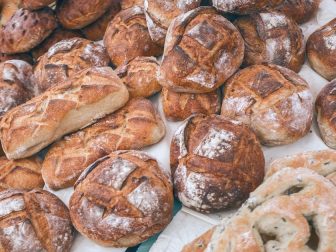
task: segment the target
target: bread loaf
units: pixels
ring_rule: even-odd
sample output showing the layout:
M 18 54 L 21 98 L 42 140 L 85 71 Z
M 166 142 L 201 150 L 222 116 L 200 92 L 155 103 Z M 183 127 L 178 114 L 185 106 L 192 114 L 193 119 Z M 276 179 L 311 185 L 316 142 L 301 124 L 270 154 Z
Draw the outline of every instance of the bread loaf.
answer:
M 75 227 L 80 233 L 98 243 L 105 246 L 122 247 L 130 247 L 142 242 L 165 228 L 172 218 L 173 200 L 173 192 L 169 174 L 159 165 L 155 159 L 142 152 L 134 151 L 122 151 L 112 153 L 108 156 L 96 162 L 85 170 L 76 184 L 75 191 L 70 200 L 70 210 L 71 218 Z
M 330 81 L 336 78 L 336 18 L 335 18 L 313 33 L 309 38 L 307 42 L 307 54 L 309 62 L 313 69 L 323 77 Z
M 316 103 L 317 119 L 319 128 L 323 141 L 331 148 L 336 149 L 336 80 L 335 80 L 325 86 L 320 92 L 317 98 Z
M 72 226 L 68 210 L 61 200 L 54 195 L 41 189 L 31 191 L 11 190 L 0 192 L 0 245 L 1 251 L 22 252 L 42 251 L 51 252 L 69 252 L 71 248 L 74 237 L 74 230 Z
M 235 24 L 243 36 L 245 44 L 245 55 L 243 64 L 246 66 L 265 63 L 270 63 L 282 66 L 290 69 L 296 72 L 299 72 L 304 62 L 305 50 L 304 38 L 301 29 L 294 21 L 283 14 L 278 12 L 263 12 L 261 13 L 255 14 L 238 18 L 235 22 Z
M 0 53 L 4 53 L 11 54 L 27 52 L 39 44 L 49 35 L 50 35 L 57 25 L 56 19 L 52 10 L 48 8 L 45 8 L 40 10 L 34 11 L 30 11 L 26 9 L 18 9 L 6 24 L 0 28 L 0 41 L 1 45 L 0 49 Z
M 209 7 L 200 7 L 176 18 L 172 23 L 167 33 L 164 53 L 159 74 L 159 80 L 161 85 L 175 92 L 201 93 L 214 91 L 220 86 L 233 74 L 237 71 L 241 64 L 244 56 L 244 43 L 240 34 L 236 28 L 213 8 Z
M 130 97 L 149 97 L 160 91 L 162 87 L 159 83 L 157 78 L 157 74 L 159 69 L 159 62 L 153 57 L 137 57 L 128 63 L 117 68 L 116 72 L 122 80 L 126 86 L 130 94 Z
M 144 0 L 121 0 L 121 7 L 122 9 L 126 9 L 136 6 L 142 7 L 143 9 L 144 5 Z
M 215 91 L 208 93 L 200 94 L 178 93 L 169 90 L 164 87 L 161 94 L 161 100 L 164 113 L 166 118 L 171 121 L 182 121 L 186 119 L 193 114 L 201 113 L 206 115 L 217 114 L 220 112 L 221 98 L 219 89 Z
M 265 163 L 263 153 L 260 145 L 254 133 L 246 126 L 236 121 L 231 121 L 216 115 L 207 116 L 203 115 L 196 115 L 191 117 L 177 130 L 172 139 L 171 145 L 170 160 L 174 183 L 174 190 L 176 195 L 184 205 L 198 211 L 207 213 L 220 211 L 239 206 L 248 196 L 263 180 Z
M 145 99 L 134 99 L 129 101 L 127 105 L 116 112 L 101 119 L 94 124 L 71 135 L 65 137 L 53 145 L 48 152 L 43 163 L 42 173 L 44 179 L 50 188 L 57 189 L 73 186 L 75 182 L 86 167 L 98 159 L 116 150 L 139 149 L 157 142 L 161 140 L 165 134 L 165 126 L 159 115 L 150 101 Z
M 279 4 L 288 0 L 212 0 L 213 6 L 215 7 L 219 10 L 225 12 L 239 14 L 249 14 L 259 12 L 265 9 L 266 8 L 273 8 Z
M 67 134 L 94 123 L 94 121 L 106 115 L 115 111 L 124 105 L 128 99 L 128 92 L 125 86 L 111 68 L 107 67 L 94 67 L 82 71 L 78 73 L 73 77 L 59 86 L 54 87 L 24 104 L 17 107 L 8 112 L 2 119 L 0 123 L 0 137 L 3 149 L 9 159 L 17 159 L 30 156 L 36 153 L 56 140 Z
M 34 76 L 33 74 L 34 81 L 38 87 L 39 93 L 42 93 L 51 87 L 55 86 L 78 74 L 78 72 L 84 69 L 95 66 L 99 67 L 108 66 L 109 62 L 109 59 L 104 47 L 100 43 L 94 42 L 81 38 L 74 38 L 72 39 L 64 40 L 57 43 L 50 48 L 47 53 L 40 57 L 34 69 Z
M 244 69 L 235 74 L 226 84 L 224 91 L 224 96 L 221 113 L 224 116 L 243 122 L 251 127 L 258 137 L 261 143 L 265 145 L 272 146 L 283 145 L 293 143 L 306 135 L 311 128 L 313 116 L 313 96 L 306 81 L 293 71 L 276 65 L 255 65 Z
M 32 10 L 41 9 L 41 8 L 46 7 L 56 1 L 54 0 L 22 0 L 22 7 L 28 9 Z
M 143 9 L 138 6 L 134 6 L 134 7 L 123 10 L 117 14 L 113 20 L 108 25 L 104 38 L 104 44 L 107 49 L 109 55 L 112 62 L 115 66 L 126 64 L 131 60 L 139 56 L 158 56 L 162 53 L 162 49 L 160 46 L 153 42 L 149 34 Z

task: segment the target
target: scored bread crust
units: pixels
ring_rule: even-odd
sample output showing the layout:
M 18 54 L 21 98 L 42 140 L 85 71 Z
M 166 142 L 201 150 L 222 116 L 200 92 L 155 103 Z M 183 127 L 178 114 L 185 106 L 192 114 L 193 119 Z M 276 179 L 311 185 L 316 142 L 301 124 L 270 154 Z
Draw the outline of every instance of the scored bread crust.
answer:
M 94 123 L 94 121 L 106 115 L 115 111 L 124 105 L 128 101 L 129 95 L 126 87 L 112 69 L 108 67 L 93 67 L 82 71 L 72 78 L 60 85 L 52 88 L 41 95 L 13 109 L 2 118 L 0 125 L 0 137 L 3 149 L 9 159 L 17 159 L 30 156 L 36 153 L 56 140 L 67 134 Z
M 42 173 L 44 179 L 50 188 L 55 189 L 59 189 L 74 185 L 80 174 L 92 163 L 103 156 L 117 150 L 139 149 L 152 144 L 156 143 L 162 139 L 165 134 L 165 126 L 154 106 L 149 100 L 141 98 L 130 100 L 125 106 L 116 112 L 101 119 L 94 124 L 71 135 L 65 137 L 53 145 L 48 152 L 43 162 Z

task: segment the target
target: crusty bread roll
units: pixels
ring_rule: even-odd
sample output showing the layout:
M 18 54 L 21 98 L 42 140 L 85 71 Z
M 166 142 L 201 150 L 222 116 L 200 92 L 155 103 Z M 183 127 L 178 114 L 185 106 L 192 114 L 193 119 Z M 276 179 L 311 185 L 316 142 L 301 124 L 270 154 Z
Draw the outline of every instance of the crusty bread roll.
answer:
M 226 19 L 222 16 L 212 7 L 200 7 L 185 14 L 181 15 L 174 20 L 168 30 L 166 40 L 164 52 L 159 74 L 159 80 L 161 85 L 175 92 L 202 93 L 214 91 L 220 86 L 233 74 L 237 71 L 241 64 L 244 56 L 244 42 L 238 30 Z
M 8 21 L 13 15 L 20 7 L 21 3 L 22 0 L 1 0 L 0 3 L 0 27 L 6 24 Z
M 207 115 L 216 114 L 220 112 L 221 100 L 220 91 L 218 90 L 208 93 L 201 94 L 179 93 L 174 92 L 167 89 L 163 87 L 161 94 L 161 100 L 164 113 L 166 118 L 171 121 L 182 121 L 186 119 L 193 114 L 201 113 Z
M 31 55 L 27 53 L 13 54 L 6 54 L 0 53 L 0 63 L 5 61 L 12 60 L 20 60 L 25 61 L 30 64 L 33 65 L 34 63 L 34 61 Z
M 0 157 L 0 191 L 8 189 L 17 189 L 30 190 L 38 188 L 43 188 L 44 184 L 41 173 L 42 163 L 40 159 L 36 157 L 31 158 L 27 159 L 13 160 L 9 160 L 5 157 Z
M 53 33 L 38 46 L 31 50 L 34 59 L 37 61 L 39 57 L 48 52 L 49 48 L 51 47 L 55 44 L 63 40 L 66 40 L 77 37 L 83 37 L 83 36 L 80 31 L 72 30 L 68 30 L 61 28 L 57 28 L 57 29 L 53 31 Z
M 108 114 L 114 112 L 125 104 L 129 97 L 127 89 L 120 79 L 110 67 L 93 67 L 82 71 L 78 73 L 73 77 L 59 86 L 54 87 L 43 94 L 11 110 L 5 114 L 0 123 L 0 137 L 3 149 L 8 159 L 17 159 L 31 156 L 61 137 L 91 124 L 96 120 L 103 117 Z
M 138 6 L 134 6 L 134 7 L 123 10 L 117 14 L 113 20 L 108 25 L 104 38 L 104 44 L 114 65 L 119 66 L 127 63 L 131 60 L 139 56 L 159 56 L 162 52 L 162 48 L 157 44 L 153 42 L 149 34 L 143 9 Z
M 68 29 L 80 29 L 92 23 L 98 19 L 103 15 L 113 2 L 118 0 L 89 0 L 91 1 L 83 0 L 63 0 L 57 2 L 56 12 L 58 19 L 62 26 Z
M 130 97 L 149 97 L 160 91 L 162 88 L 157 79 L 157 75 L 159 68 L 159 62 L 153 57 L 137 57 L 128 63 L 117 68 L 116 72 L 122 80 L 128 89 L 129 93 L 130 93 Z
M 144 0 L 121 0 L 121 8 L 123 9 L 127 9 L 135 6 L 139 6 L 143 8 L 144 6 Z
M 0 192 L 0 245 L 1 251 L 22 252 L 44 251 L 49 252 L 69 252 L 73 242 L 75 233 L 70 218 L 69 211 L 63 202 L 54 195 L 46 191 L 39 189 L 30 191 L 10 190 Z
M 112 153 L 96 162 L 86 169 L 77 182 L 75 187 L 75 191 L 70 200 L 70 213 L 73 224 L 80 233 L 98 243 L 105 246 L 122 247 L 130 247 L 142 242 L 165 228 L 171 220 L 174 200 L 172 187 L 170 179 L 170 174 L 159 165 L 155 159 L 142 152 L 134 151 L 121 151 Z
M 276 64 L 290 69 L 296 72 L 299 72 L 304 62 L 305 50 L 304 38 L 300 27 L 291 19 L 284 14 L 277 12 L 264 12 L 255 14 L 238 18 L 235 22 L 235 24 L 243 36 L 245 44 L 245 55 L 243 64 L 246 66 L 265 63 Z
M 56 1 L 54 0 L 22 0 L 22 7 L 27 9 L 34 10 L 43 8 L 48 6 L 54 2 Z
M 331 181 L 306 168 L 290 169 L 292 168 L 284 168 L 269 178 L 250 195 L 250 197 L 239 211 L 232 217 L 206 233 L 184 248 L 182 252 L 200 252 L 211 251 L 215 252 L 232 251 L 287 251 L 326 251 L 334 251 L 336 247 L 336 241 L 334 238 L 336 234 L 336 204 L 334 199 L 336 196 L 336 187 Z
M 245 123 L 251 127 L 258 137 L 262 144 L 272 146 L 283 145 L 293 143 L 306 135 L 311 128 L 313 116 L 313 96 L 306 81 L 293 71 L 276 65 L 255 65 L 244 69 L 235 74 L 225 85 L 221 114 L 225 116 Z
M 148 99 L 134 99 L 129 101 L 126 106 L 116 112 L 101 119 L 94 124 L 71 135 L 65 137 L 53 145 L 49 150 L 43 163 L 42 174 L 44 179 L 50 188 L 57 189 L 73 186 L 75 182 L 88 165 L 105 155 L 117 150 L 138 149 L 154 144 L 161 140 L 165 134 L 165 127 L 163 122 L 153 105 Z
M 245 125 L 236 121 L 227 120 L 226 118 L 215 115 L 208 116 L 202 115 L 196 115 L 189 118 L 176 132 L 172 139 L 171 146 L 170 160 L 172 172 L 174 180 L 174 190 L 176 195 L 184 205 L 198 211 L 207 213 L 220 211 L 226 209 L 239 206 L 259 184 L 263 181 L 265 162 L 263 153 L 260 145 L 254 133 Z
M 34 96 L 33 86 L 30 81 L 32 74 L 32 66 L 24 61 L 18 60 L 11 60 L 0 63 L 0 116 L 3 116 L 6 112 L 15 107 L 25 102 Z
M 63 40 L 50 47 L 47 53 L 40 57 L 34 69 L 34 76 L 33 74 L 34 81 L 38 87 L 39 92 L 42 93 L 51 87 L 55 86 L 76 75 L 80 71 L 87 68 L 95 66 L 101 67 L 109 65 L 109 58 L 105 49 L 104 46 L 97 42 L 93 42 L 82 38 L 72 38 L 74 39 Z
M 50 8 L 45 8 L 40 10 L 34 11 L 30 11 L 26 9 L 19 9 L 15 12 L 11 18 L 5 25 L 0 28 L 0 36 L 1 42 L 0 53 L 4 53 L 11 54 L 27 52 L 39 44 L 49 35 L 50 35 L 57 25 L 56 19 L 53 12 Z
M 336 78 L 336 18 L 325 25 L 313 33 L 309 38 L 307 42 L 307 53 L 308 59 L 312 68 L 322 76 L 330 81 Z
M 316 103 L 317 119 L 319 128 L 323 141 L 331 148 L 336 149 L 336 91 L 336 78 L 335 80 L 326 85 L 320 92 L 317 98 Z
M 110 21 L 119 13 L 121 9 L 119 0 L 115 2 L 111 4 L 111 5 L 105 14 L 96 21 L 93 23 L 81 29 L 81 30 L 87 39 L 94 41 L 98 41 L 103 39 L 105 32 Z
M 239 14 L 249 14 L 259 12 L 267 7 L 270 8 L 277 6 L 278 4 L 283 2 L 285 0 L 212 0 L 213 6 L 217 8 L 219 10 L 225 12 Z
M 148 28 L 152 39 L 156 42 L 163 46 L 165 42 L 165 39 L 168 28 L 173 19 L 182 14 L 187 12 L 200 6 L 201 0 L 181 0 L 177 1 L 171 0 L 167 0 L 163 1 L 159 0 L 144 0 L 144 6 Z

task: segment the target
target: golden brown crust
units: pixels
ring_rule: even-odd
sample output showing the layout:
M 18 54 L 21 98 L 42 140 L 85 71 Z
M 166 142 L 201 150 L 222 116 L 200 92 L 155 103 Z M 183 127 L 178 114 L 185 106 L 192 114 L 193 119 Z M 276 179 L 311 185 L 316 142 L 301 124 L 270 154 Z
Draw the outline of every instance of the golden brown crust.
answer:
M 42 93 L 51 87 L 55 86 L 67 80 L 78 73 L 80 71 L 87 68 L 96 66 L 99 67 L 108 66 L 109 62 L 109 58 L 105 49 L 104 46 L 97 42 L 93 42 L 82 38 L 71 38 L 73 39 L 64 40 L 57 43 L 50 48 L 47 53 L 40 57 L 34 69 L 34 76 L 33 74 L 34 81 L 38 87 L 40 93 Z
M 0 3 L 0 27 L 6 24 L 8 21 L 13 15 L 20 7 L 21 3 L 21 0 L 1 0 Z
M 220 10 L 221 11 L 230 13 L 243 14 L 249 14 L 259 12 L 263 10 L 268 7 L 269 8 L 275 7 L 276 6 L 284 1 L 285 0 L 212 0 L 213 6 Z
M 1 45 L 0 52 L 3 53 L 11 54 L 27 52 L 39 44 L 56 28 L 57 24 L 56 19 L 53 12 L 50 8 L 45 8 L 40 10 L 34 11 L 30 11 L 26 9 L 18 9 L 11 18 L 5 25 L 0 28 L 0 39 Z
M 53 33 L 38 46 L 34 48 L 31 52 L 35 60 L 37 61 L 39 57 L 48 52 L 49 48 L 51 47 L 58 42 L 69 39 L 77 37 L 83 37 L 83 36 L 80 31 L 72 30 L 68 30 L 61 28 L 57 28 Z
M 69 136 L 67 136 L 53 145 L 47 154 L 43 163 L 42 173 L 44 179 L 50 188 L 57 189 L 73 186 L 75 182 L 86 167 L 98 159 L 114 151 L 118 150 L 139 149 L 156 143 L 162 139 L 165 134 L 165 127 L 163 122 L 153 105 L 149 100 L 139 98 L 130 100 L 126 106 L 116 112 L 101 119 L 94 124 Z
M 68 29 L 80 29 L 92 23 L 101 17 L 111 5 L 115 0 L 89 0 L 91 1 L 83 0 L 63 0 L 58 2 L 56 12 L 58 19 L 62 26 Z
M 190 118 L 178 129 L 173 137 L 171 144 L 170 162 L 174 181 L 174 186 L 175 194 L 184 205 L 201 212 L 215 212 L 230 208 L 239 206 L 248 196 L 263 180 L 265 161 L 261 147 L 254 133 L 245 125 L 236 121 L 231 121 L 223 117 L 215 115 L 208 116 L 202 115 L 197 115 Z
M 116 15 L 114 19 L 110 22 L 104 36 L 104 44 L 114 65 L 119 66 L 126 63 L 139 56 L 159 56 L 162 52 L 162 48 L 157 44 L 153 42 L 149 34 L 143 9 L 138 6 L 134 6 L 134 7 L 123 10 Z
M 121 0 L 121 8 L 123 9 L 127 9 L 135 6 L 139 6 L 143 8 L 144 6 L 144 0 Z
M 22 7 L 27 9 L 34 10 L 43 8 L 48 6 L 54 2 L 56 1 L 54 0 L 22 0 Z
M 314 70 L 322 76 L 330 81 L 336 78 L 336 18 L 314 32 L 309 38 L 307 42 L 307 54 L 310 64 Z
M 13 160 L 9 160 L 5 157 L 0 157 L 0 191 L 8 189 L 16 189 L 31 190 L 37 188 L 43 188 L 44 184 L 41 173 L 42 163 L 40 159 L 36 157 L 31 158 L 27 159 Z
M 245 55 L 243 64 L 246 66 L 265 63 L 269 63 L 279 65 L 290 69 L 296 72 L 299 72 L 304 62 L 305 51 L 304 38 L 301 29 L 294 21 L 283 14 L 278 12 L 264 12 L 253 15 L 241 17 L 236 20 L 235 24 L 243 36 L 245 43 Z
M 226 81 L 231 75 L 237 71 L 242 62 L 244 54 L 244 42 L 238 30 L 212 7 L 200 7 L 196 9 L 180 16 L 173 21 L 167 33 L 163 59 L 160 67 L 159 80 L 161 85 L 175 92 L 202 93 L 214 91 Z
M 128 100 L 128 91 L 122 82 L 110 67 L 94 67 L 82 71 L 78 73 L 73 77 L 60 85 L 52 88 L 44 93 L 21 105 L 9 111 L 2 119 L 0 126 L 0 137 L 3 149 L 9 159 L 17 159 L 33 155 L 56 140 L 67 134 L 94 123 L 94 121 L 106 115 L 115 111 L 124 105 Z
M 289 144 L 298 140 L 307 134 L 311 128 L 313 117 L 313 97 L 308 85 L 305 80 L 291 70 L 274 65 L 255 65 L 244 69 L 235 74 L 225 85 L 221 114 L 227 117 L 246 123 L 256 134 L 262 144 L 270 146 Z
M 160 91 L 162 88 L 158 81 L 157 77 L 157 73 L 159 69 L 159 62 L 153 57 L 137 57 L 128 63 L 117 68 L 116 72 L 122 80 L 128 89 L 129 93 L 130 93 L 130 97 L 149 97 Z
M 317 98 L 315 106 L 316 106 L 318 124 L 323 141 L 330 147 L 336 149 L 336 79 L 323 88 L 320 92 Z
M 105 14 L 96 21 L 93 23 L 81 29 L 81 30 L 87 39 L 94 41 L 98 41 L 103 39 L 106 30 L 108 25 L 113 18 L 119 13 L 121 9 L 119 0 L 117 1 L 111 5 Z
M 70 251 L 74 238 L 75 232 L 70 219 L 69 211 L 63 202 L 54 195 L 46 191 L 40 189 L 36 189 L 31 191 L 13 190 L 7 190 L 0 193 L 0 245 L 3 251 L 13 251 L 27 252 L 31 251 L 66 252 Z
M 78 181 L 75 187 L 75 191 L 70 200 L 70 210 L 71 218 L 77 230 L 85 236 L 104 246 L 123 247 L 130 247 L 142 242 L 166 227 L 172 218 L 173 200 L 173 193 L 169 175 L 159 165 L 156 160 L 142 152 L 134 151 L 122 151 L 113 153 L 95 163 L 86 170 Z
M 220 91 L 218 90 L 208 93 L 200 94 L 178 93 L 169 90 L 163 87 L 161 94 L 161 100 L 164 113 L 166 118 L 171 121 L 182 121 L 186 119 L 193 114 L 201 113 L 206 115 L 217 114 L 220 112 L 221 100 Z

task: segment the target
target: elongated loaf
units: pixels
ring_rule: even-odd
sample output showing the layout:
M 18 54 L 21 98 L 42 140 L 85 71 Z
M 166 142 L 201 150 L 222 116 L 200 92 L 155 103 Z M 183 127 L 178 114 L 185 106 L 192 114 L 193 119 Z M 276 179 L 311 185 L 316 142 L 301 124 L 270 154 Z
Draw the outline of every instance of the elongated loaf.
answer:
M 120 108 L 128 101 L 129 95 L 126 87 L 112 69 L 108 67 L 93 67 L 80 72 L 74 77 L 65 82 L 61 85 L 52 88 L 43 94 L 9 111 L 2 119 L 0 123 L 0 137 L 4 152 L 9 159 L 16 159 L 30 156 L 36 153 L 56 140 L 69 133 L 94 123 L 94 121 Z

